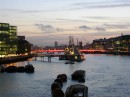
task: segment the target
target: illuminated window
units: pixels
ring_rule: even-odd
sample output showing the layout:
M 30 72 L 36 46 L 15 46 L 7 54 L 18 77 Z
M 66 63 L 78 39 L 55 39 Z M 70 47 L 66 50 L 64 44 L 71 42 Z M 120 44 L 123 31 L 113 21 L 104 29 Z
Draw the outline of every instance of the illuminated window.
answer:
M 17 34 L 17 27 L 15 26 L 11 26 L 7 23 L 0 23 L 0 48 L 1 52 L 0 53 L 4 55 L 5 54 L 12 53 L 16 53 L 17 49 L 17 39 L 16 41 L 17 37 L 16 34 L 17 36 L 16 32 Z

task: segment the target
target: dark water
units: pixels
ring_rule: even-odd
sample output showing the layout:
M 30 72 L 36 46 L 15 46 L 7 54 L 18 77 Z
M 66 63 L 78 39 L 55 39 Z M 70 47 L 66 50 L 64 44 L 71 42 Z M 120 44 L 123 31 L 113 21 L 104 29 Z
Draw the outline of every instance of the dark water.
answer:
M 57 57 L 52 59 L 52 63 L 45 62 L 41 62 L 39 57 L 39 61 L 31 61 L 35 68 L 35 72 L 34 74 L 20 73 L 1 73 L 0 76 L 0 97 L 52 97 L 51 94 L 51 85 L 59 73 L 66 73 L 68 77 L 67 83 L 64 83 L 63 90 L 64 92 L 69 85 L 79 83 L 71 80 L 71 75 L 75 70 L 80 69 L 86 70 L 86 78 L 85 76 L 86 82 L 81 84 L 87 85 L 89 90 L 89 97 L 130 97 L 130 56 L 123 56 L 103 55 L 95 55 L 87 54 L 89 55 L 84 55 L 86 56 L 86 60 L 80 63 L 70 64 L 65 64 L 64 65 L 65 61 L 59 61 Z M 28 63 L 26 62 L 22 62 L 20 63 L 15 64 L 17 65 L 25 65 Z

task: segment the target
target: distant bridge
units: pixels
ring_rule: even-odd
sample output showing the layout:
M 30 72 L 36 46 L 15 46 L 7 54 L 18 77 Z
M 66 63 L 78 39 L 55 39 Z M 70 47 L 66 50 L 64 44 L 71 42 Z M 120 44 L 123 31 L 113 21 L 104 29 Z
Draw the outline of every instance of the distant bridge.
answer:
M 47 57 L 48 58 L 48 62 L 51 62 L 51 58 L 54 57 L 59 57 L 59 59 L 64 59 L 66 57 L 64 53 L 63 55 L 61 52 L 65 52 L 65 50 L 56 50 L 58 49 L 48 50 L 41 49 L 37 50 L 33 50 L 32 53 L 36 53 L 34 55 L 36 61 L 37 59 L 37 57 L 41 57 L 41 61 L 44 61 L 44 58 Z M 102 52 L 106 52 L 106 50 L 91 50 L 83 49 L 79 51 L 82 53 L 91 53 Z M 68 57 L 72 57 L 73 55 L 67 55 Z M 81 55 L 74 55 L 77 56 L 77 57 Z M 45 52 L 48 54 L 43 53 Z M 54 53 L 59 53 L 57 54 Z M 61 54 L 60 55 L 60 53 L 61 53 Z
M 50 50 L 38 49 L 40 50 L 32 50 L 32 53 L 45 53 L 43 52 L 51 53 L 60 52 L 58 53 L 62 52 L 65 52 L 65 50 L 51 49 L 53 50 L 48 49 Z M 83 49 L 79 51 L 83 53 L 88 53 L 101 52 L 106 52 L 106 50 L 93 50 L 87 49 Z

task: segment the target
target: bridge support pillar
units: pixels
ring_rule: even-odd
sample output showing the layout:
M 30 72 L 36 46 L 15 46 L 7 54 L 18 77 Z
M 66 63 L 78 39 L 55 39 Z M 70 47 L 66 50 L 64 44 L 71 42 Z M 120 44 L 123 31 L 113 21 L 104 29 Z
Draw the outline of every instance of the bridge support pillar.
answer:
M 42 55 L 41 57 L 41 62 L 42 60 Z
M 51 62 L 51 56 L 48 56 L 48 62 Z
M 35 57 L 35 61 L 37 61 L 37 57 Z
M 41 61 L 44 61 L 44 57 L 42 57 L 43 60 Z

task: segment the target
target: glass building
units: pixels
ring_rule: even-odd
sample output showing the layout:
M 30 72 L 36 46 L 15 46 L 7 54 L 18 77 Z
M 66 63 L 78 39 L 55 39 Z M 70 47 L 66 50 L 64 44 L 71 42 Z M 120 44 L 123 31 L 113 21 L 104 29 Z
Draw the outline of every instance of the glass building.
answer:
M 99 49 L 97 50 L 104 49 L 109 51 L 122 52 L 130 52 L 130 35 L 122 35 L 120 36 L 107 39 L 99 39 L 93 40 L 92 47 L 93 45 L 93 49 Z
M 3 57 L 10 54 L 16 54 L 17 48 L 17 27 L 16 26 L 12 26 L 7 23 L 0 23 L 0 57 Z

